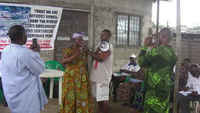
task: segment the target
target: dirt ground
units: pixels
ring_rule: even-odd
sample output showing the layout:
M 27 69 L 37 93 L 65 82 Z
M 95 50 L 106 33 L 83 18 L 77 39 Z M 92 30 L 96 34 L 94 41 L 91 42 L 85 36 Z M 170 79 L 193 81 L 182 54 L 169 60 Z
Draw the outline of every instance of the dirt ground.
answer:
M 121 103 L 111 103 L 111 112 L 109 113 L 135 113 L 137 112 L 133 112 L 132 109 L 131 109 L 127 107 L 122 106 Z M 58 103 L 57 99 L 51 99 L 53 100 L 49 100 L 49 102 L 45 110 L 40 113 L 58 113 Z M 9 109 L 8 108 L 3 106 L 4 105 L 0 105 L 0 113 L 10 113 Z

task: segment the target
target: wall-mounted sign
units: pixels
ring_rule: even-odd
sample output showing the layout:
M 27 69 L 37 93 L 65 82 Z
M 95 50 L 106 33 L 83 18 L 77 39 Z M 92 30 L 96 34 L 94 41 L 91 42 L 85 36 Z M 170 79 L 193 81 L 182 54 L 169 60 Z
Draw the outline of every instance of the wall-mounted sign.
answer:
M 14 25 L 23 25 L 25 28 L 27 32 L 28 40 L 26 44 L 28 48 L 31 44 L 33 38 L 37 38 L 42 50 L 50 50 L 54 49 L 54 43 L 58 29 L 62 13 L 63 8 L 55 7 L 44 6 L 28 5 L 18 4 L 4 3 L 0 3 L 0 50 L 1 50 L 10 43 L 10 41 L 7 35 L 9 28 Z

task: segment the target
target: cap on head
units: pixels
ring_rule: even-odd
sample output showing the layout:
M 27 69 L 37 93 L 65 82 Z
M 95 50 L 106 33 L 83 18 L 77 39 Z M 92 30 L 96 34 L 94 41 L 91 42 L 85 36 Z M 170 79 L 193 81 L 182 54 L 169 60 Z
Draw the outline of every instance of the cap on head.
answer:
M 138 57 L 134 54 L 133 54 L 129 57 L 131 58 L 135 58 Z
M 72 39 L 78 39 L 76 38 L 84 37 L 84 33 L 82 32 L 76 32 L 78 33 L 73 33 Z

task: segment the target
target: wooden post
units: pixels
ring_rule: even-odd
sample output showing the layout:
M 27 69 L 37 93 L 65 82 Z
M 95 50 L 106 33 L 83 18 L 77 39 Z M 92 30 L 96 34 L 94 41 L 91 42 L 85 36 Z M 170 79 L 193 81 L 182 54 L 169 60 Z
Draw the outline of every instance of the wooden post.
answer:
M 175 81 L 174 96 L 174 113 L 177 113 L 177 101 L 176 94 L 178 90 L 179 84 L 180 69 L 180 65 L 182 61 L 181 48 L 182 48 L 181 45 L 182 45 L 181 42 L 182 41 L 181 34 L 181 11 L 180 4 L 180 0 L 177 0 L 177 16 L 176 20 L 177 18 L 176 22 L 177 20 L 176 33 L 176 51 L 178 60 L 176 64 L 176 72 Z
M 159 19 L 160 5 L 160 0 L 157 0 L 157 16 L 156 29 L 156 35 L 157 43 L 157 47 L 159 44 L 159 34 L 158 36 L 159 28 Z
M 89 18 L 90 16 L 89 21 L 89 41 L 88 39 L 89 43 L 89 48 L 93 50 L 91 51 L 94 51 L 95 45 L 95 37 L 94 30 L 95 32 L 94 21 L 94 17 L 95 13 L 94 15 L 95 5 L 95 0 L 92 0 L 91 3 L 90 11 Z M 88 68 L 89 72 L 91 72 L 92 62 L 92 57 L 89 56 L 88 59 Z
M 94 32 L 95 30 L 94 23 L 94 19 L 95 11 L 94 13 L 95 7 L 95 0 L 92 1 L 91 9 L 89 10 L 91 10 L 90 17 L 90 22 L 91 20 L 90 27 L 90 31 L 91 29 L 90 34 L 91 37 L 89 38 L 93 41 L 90 42 L 92 43 L 91 46 L 93 48 L 95 48 L 95 36 Z

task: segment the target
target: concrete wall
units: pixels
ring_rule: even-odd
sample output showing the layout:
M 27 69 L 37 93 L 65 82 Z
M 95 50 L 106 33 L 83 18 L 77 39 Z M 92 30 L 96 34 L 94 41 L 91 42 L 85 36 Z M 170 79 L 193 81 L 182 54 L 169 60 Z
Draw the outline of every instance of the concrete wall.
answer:
M 93 43 L 94 41 L 96 45 L 99 40 L 100 34 L 103 29 L 110 29 L 112 32 L 112 42 L 114 46 L 115 44 L 116 32 L 116 13 L 125 13 L 134 15 L 138 15 L 142 17 L 142 26 L 141 37 L 141 39 L 143 43 L 143 38 L 147 36 L 149 27 L 151 27 L 152 2 L 154 0 L 0 0 L 0 2 L 22 3 L 24 4 L 45 5 L 62 7 L 72 9 L 88 10 L 90 12 L 92 4 L 95 4 L 94 11 L 94 15 L 89 18 L 90 24 L 89 25 L 89 32 L 94 32 L 88 34 L 92 34 L 89 38 L 89 42 L 92 47 Z M 114 71 L 118 70 L 118 69 L 128 61 L 128 57 L 133 53 L 138 53 L 138 48 L 115 48 L 114 53 Z M 41 55 L 44 60 L 49 60 L 54 58 L 53 55 L 54 51 L 45 51 L 47 52 L 42 52 Z M 94 21 L 90 21 L 93 17 Z M 93 33 L 94 35 L 93 37 L 92 35 Z M 93 25 L 95 26 L 90 26 Z
M 193 62 L 191 63 L 195 63 L 200 64 L 200 48 L 199 50 L 200 46 L 200 34 L 195 34 L 183 33 L 182 35 L 182 39 L 181 44 L 182 42 L 181 52 L 181 56 L 178 57 L 181 57 L 182 60 L 186 58 L 188 58 Z M 175 52 L 176 48 L 176 37 L 172 37 L 174 38 L 171 41 L 171 45 L 174 49 Z
M 115 45 L 116 31 L 116 13 L 125 13 L 129 14 L 138 15 L 142 17 L 142 29 L 141 36 L 142 40 L 141 40 L 143 43 L 143 38 L 147 36 L 149 27 L 151 27 L 151 19 L 152 9 L 151 11 L 152 5 L 152 1 L 150 0 L 97 0 L 96 3 L 97 7 L 95 9 L 95 14 L 94 18 L 95 22 L 95 29 L 94 27 L 95 33 L 95 37 L 97 38 L 95 42 L 97 43 L 99 39 L 99 35 L 102 30 L 102 29 L 107 28 L 111 30 L 113 34 L 112 38 L 112 42 L 114 46 Z M 130 55 L 134 53 L 137 54 L 139 50 L 139 46 L 138 48 L 115 48 L 114 53 L 114 71 L 116 71 L 120 69 L 120 67 L 127 63 Z

